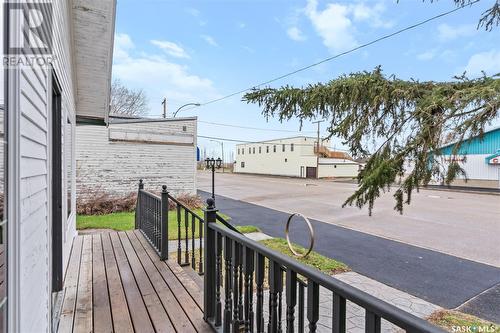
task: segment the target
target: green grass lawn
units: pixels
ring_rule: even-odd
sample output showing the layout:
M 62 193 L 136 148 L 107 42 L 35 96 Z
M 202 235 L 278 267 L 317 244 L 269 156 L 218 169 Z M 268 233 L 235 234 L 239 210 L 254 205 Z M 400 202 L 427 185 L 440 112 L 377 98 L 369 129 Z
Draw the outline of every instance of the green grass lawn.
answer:
M 276 251 L 289 256 L 302 263 L 306 265 L 311 266 L 329 275 L 350 271 L 350 268 L 346 264 L 324 256 L 314 251 L 313 251 L 305 258 L 299 258 L 293 255 L 293 253 L 289 250 L 288 245 L 285 239 L 277 238 L 270 239 L 261 241 L 261 243 L 270 248 Z M 293 244 L 295 251 L 301 253 L 305 253 L 306 249 L 298 245 Z
M 447 310 L 440 310 L 433 313 L 428 319 L 432 323 L 445 329 L 449 331 L 453 331 L 453 327 L 464 327 L 463 333 L 469 327 L 471 332 L 485 332 L 500 333 L 500 325 L 496 325 L 492 323 L 471 315 L 465 314 L 457 311 Z
M 120 231 L 130 230 L 134 229 L 135 217 L 135 212 L 122 212 L 103 215 L 77 215 L 77 229 L 110 229 Z M 168 239 L 173 240 L 178 239 L 178 224 L 176 211 L 169 211 L 168 218 Z M 256 226 L 237 226 L 238 230 L 243 233 L 250 233 L 260 231 Z M 182 213 L 181 228 L 181 239 L 185 237 L 185 231 L 184 216 Z M 196 219 L 195 228 L 195 238 L 199 236 L 199 223 Z M 192 233 L 191 230 L 192 225 L 191 218 L 188 224 L 188 233 L 190 237 Z M 201 209 L 193 210 L 198 216 L 203 217 L 203 212 Z M 223 214 L 220 215 L 226 220 L 230 218 Z

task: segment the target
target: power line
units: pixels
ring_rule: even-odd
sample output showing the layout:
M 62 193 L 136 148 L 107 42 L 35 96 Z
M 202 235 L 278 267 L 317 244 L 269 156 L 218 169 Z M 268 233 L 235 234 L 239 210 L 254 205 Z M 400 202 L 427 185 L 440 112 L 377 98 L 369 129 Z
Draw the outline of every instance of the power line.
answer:
M 235 139 L 227 138 L 216 137 L 199 135 L 196 137 L 200 138 L 223 141 L 232 142 L 243 144 L 282 144 L 276 142 L 284 139 L 278 139 L 262 141 L 251 141 Z M 317 144 L 306 144 L 294 143 L 294 146 L 313 147 L 317 146 L 315 145 Z M 349 150 L 341 149 L 336 149 L 334 150 L 347 152 Z
M 265 128 L 253 127 L 237 125 L 224 123 L 213 122 L 198 120 L 199 123 L 209 124 L 213 125 L 220 126 L 235 128 L 247 129 L 254 130 L 263 131 L 276 132 L 297 133 L 315 133 L 315 131 L 299 131 L 280 129 L 275 129 Z M 153 115 L 148 115 L 151 116 Z
M 407 31 L 414 29 L 427 23 L 451 14 L 468 6 L 472 6 L 481 0 L 477 0 L 472 2 L 464 4 L 451 10 L 447 11 L 411 25 L 391 33 L 382 36 L 353 48 L 312 64 L 306 66 L 261 83 L 252 86 L 216 99 L 211 100 L 203 103 L 199 106 L 203 106 L 221 101 L 248 91 L 254 88 L 269 84 L 282 79 L 293 75 L 319 65 L 356 51 L 369 46 Z
M 301 131 L 285 130 L 275 129 L 261 128 L 244 126 L 229 124 L 220 123 L 204 121 L 198 120 L 198 122 L 208 124 L 219 126 L 223 126 L 227 127 L 238 128 L 255 130 L 266 131 L 278 132 L 299 133 L 314 133 L 314 131 Z

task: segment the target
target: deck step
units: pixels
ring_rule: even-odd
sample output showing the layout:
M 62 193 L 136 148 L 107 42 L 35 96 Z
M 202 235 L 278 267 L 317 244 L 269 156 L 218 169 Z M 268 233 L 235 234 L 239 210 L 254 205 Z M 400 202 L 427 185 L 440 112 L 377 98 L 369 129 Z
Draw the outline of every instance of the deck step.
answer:
M 203 278 L 202 274 L 201 277 L 196 270 L 195 270 L 190 266 L 184 266 L 183 269 L 192 280 L 193 280 L 202 292 L 203 288 Z

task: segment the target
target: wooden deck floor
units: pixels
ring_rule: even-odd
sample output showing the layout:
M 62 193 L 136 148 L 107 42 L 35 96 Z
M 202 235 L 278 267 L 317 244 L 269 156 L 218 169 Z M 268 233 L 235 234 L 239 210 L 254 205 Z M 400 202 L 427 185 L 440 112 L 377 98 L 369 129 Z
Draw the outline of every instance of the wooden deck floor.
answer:
M 204 322 L 202 310 L 202 292 L 196 284 L 181 267 L 170 261 L 162 262 L 139 231 L 129 231 L 79 236 L 75 239 L 65 280 L 64 297 L 58 330 L 62 332 L 213 332 L 209 325 Z

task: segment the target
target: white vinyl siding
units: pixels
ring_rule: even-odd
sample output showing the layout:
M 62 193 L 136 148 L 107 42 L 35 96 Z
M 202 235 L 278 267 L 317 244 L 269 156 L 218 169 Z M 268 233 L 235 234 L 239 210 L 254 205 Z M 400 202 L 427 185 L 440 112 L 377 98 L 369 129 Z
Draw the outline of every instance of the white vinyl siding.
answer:
M 52 93 L 51 74 L 49 68 L 23 66 L 19 68 L 19 135 L 18 139 L 20 155 L 19 160 L 19 194 L 17 201 L 20 207 L 19 223 L 17 232 L 18 240 L 19 275 L 16 307 L 19 311 L 16 316 L 18 332 L 35 332 L 50 331 L 51 313 L 51 206 L 50 202 L 51 190 L 50 186 L 51 180 L 50 170 L 51 166 L 51 112 L 50 97 Z M 74 123 L 75 105 L 74 96 L 70 20 L 70 9 L 67 1 L 53 1 L 54 16 L 53 51 L 57 59 L 54 63 L 54 68 L 62 89 L 62 135 L 64 136 L 65 119 L 69 117 Z M 68 261 L 72 240 L 76 233 L 74 213 L 67 221 L 63 205 L 63 219 L 67 233 L 63 237 L 65 241 L 63 248 L 64 263 Z M 63 195 L 67 194 L 67 189 L 63 187 Z M 67 148 L 64 154 L 72 153 Z M 65 173 L 65 167 L 63 163 L 63 176 Z M 13 301 L 9 300 L 10 307 Z M 63 204 L 67 201 L 63 198 Z

